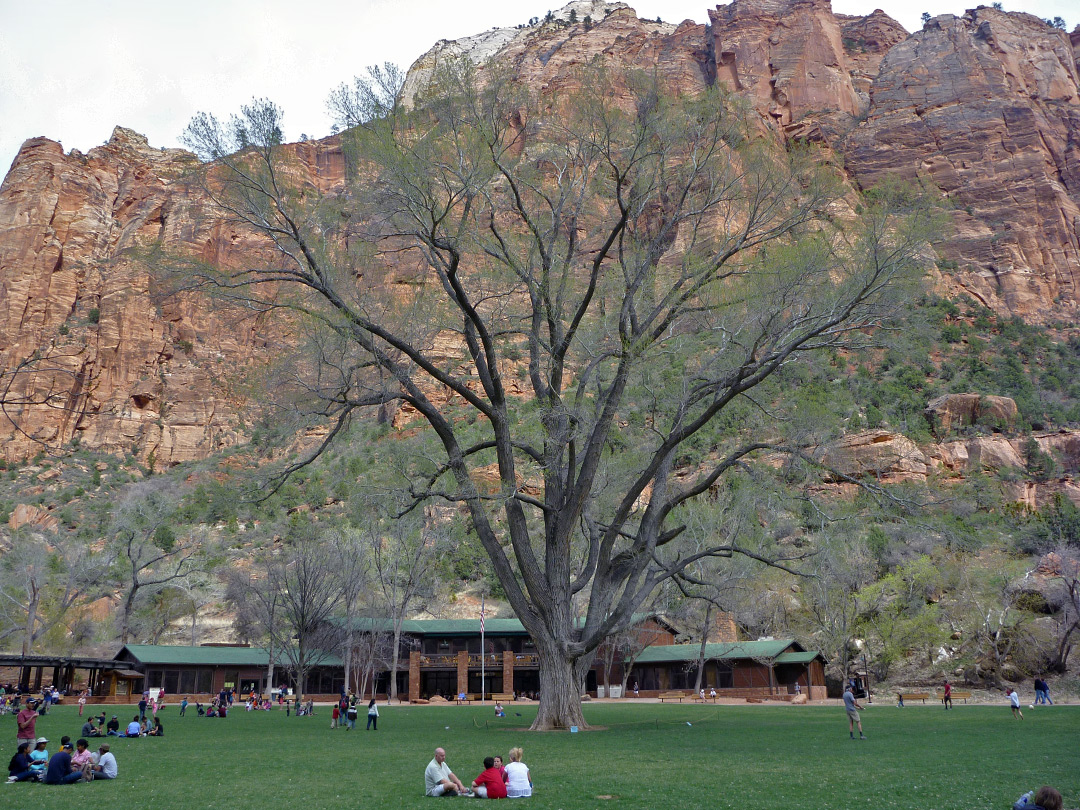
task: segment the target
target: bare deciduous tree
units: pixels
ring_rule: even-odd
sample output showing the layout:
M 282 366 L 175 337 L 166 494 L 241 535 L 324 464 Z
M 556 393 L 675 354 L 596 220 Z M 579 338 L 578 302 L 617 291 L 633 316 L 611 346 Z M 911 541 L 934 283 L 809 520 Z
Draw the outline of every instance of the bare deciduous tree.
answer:
M 341 122 L 356 127 L 343 134 L 352 169 L 346 194 L 320 200 L 313 186 L 291 187 L 293 150 L 281 144 L 280 109 L 257 101 L 226 125 L 203 113 L 188 126 L 187 143 L 209 161 L 207 188 L 238 225 L 263 233 L 278 253 L 271 263 L 252 261 L 238 271 L 187 264 L 188 278 L 264 309 L 285 307 L 321 333 L 302 388 L 321 399 L 320 411 L 335 422 L 322 447 L 332 444 L 357 411 L 401 405 L 428 427 L 442 458 L 417 459 L 401 488 L 421 500 L 440 498 L 464 508 L 514 611 L 534 639 L 541 664 L 537 729 L 583 725 L 579 688 L 603 640 L 626 629 L 652 591 L 700 559 L 753 551 L 724 537 L 695 555 L 668 553 L 684 529 L 682 509 L 762 450 L 780 451 L 773 430 L 721 437 L 717 419 L 780 369 L 809 353 L 857 344 L 892 314 L 896 295 L 923 255 L 931 215 L 916 199 L 889 191 L 867 199 L 857 215 L 845 208 L 835 174 L 805 149 L 784 150 L 755 134 L 737 103 L 717 88 L 690 99 L 651 77 L 587 69 L 578 92 L 558 99 L 532 95 L 509 75 L 477 76 L 471 63 L 445 65 L 414 110 L 387 101 L 383 88 L 364 84 L 369 97 L 384 100 Z M 379 283 L 393 266 L 415 282 L 407 287 Z M 481 467 L 496 473 L 492 487 L 477 482 Z M 588 607 L 580 621 L 574 603 L 586 595 Z

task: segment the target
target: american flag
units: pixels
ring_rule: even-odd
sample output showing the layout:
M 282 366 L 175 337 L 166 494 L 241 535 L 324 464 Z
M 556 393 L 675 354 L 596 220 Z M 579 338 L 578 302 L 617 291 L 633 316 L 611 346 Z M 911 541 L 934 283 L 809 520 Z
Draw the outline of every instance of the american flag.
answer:
M 480 631 L 482 635 L 484 632 L 484 618 L 485 606 L 484 597 L 482 596 L 481 608 L 480 615 Z

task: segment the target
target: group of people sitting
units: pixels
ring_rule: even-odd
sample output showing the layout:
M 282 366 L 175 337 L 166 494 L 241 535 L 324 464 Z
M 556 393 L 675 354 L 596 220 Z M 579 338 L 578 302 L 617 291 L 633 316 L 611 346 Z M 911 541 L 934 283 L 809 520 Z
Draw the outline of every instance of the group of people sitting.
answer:
M 523 752 L 519 746 L 510 750 L 508 763 L 504 766 L 501 756 L 486 757 L 483 761 L 484 769 L 472 782 L 470 787 L 466 788 L 459 778 L 454 774 L 446 762 L 445 749 L 437 748 L 425 771 L 425 794 L 432 797 L 445 796 L 466 796 L 482 798 L 521 798 L 532 796 L 532 781 L 529 769 L 521 760 Z
M 114 714 L 109 721 L 105 723 L 105 712 L 96 716 L 88 718 L 81 728 L 80 735 L 85 738 L 109 736 L 124 737 L 164 736 L 164 726 L 158 717 L 148 718 L 135 715 L 121 732 L 119 718 Z
M 36 741 L 23 740 L 18 743 L 17 751 L 10 761 L 7 783 L 34 781 L 50 784 L 71 784 L 82 781 L 92 781 L 96 779 L 116 779 L 118 771 L 116 760 L 107 743 L 102 743 L 96 754 L 90 751 L 86 739 L 78 738 L 73 749 L 69 736 L 61 739 L 60 750 L 51 757 L 47 749 L 48 739 L 40 736 Z

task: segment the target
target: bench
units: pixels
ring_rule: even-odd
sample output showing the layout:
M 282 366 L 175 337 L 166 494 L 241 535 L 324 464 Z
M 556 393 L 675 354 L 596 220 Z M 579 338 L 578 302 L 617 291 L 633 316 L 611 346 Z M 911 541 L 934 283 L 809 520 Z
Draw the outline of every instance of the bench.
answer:
M 901 692 L 900 694 L 903 701 L 905 704 L 909 701 L 919 700 L 925 704 L 925 700 L 931 697 L 930 693 L 926 692 Z
M 972 692 L 964 690 L 953 690 L 951 693 L 951 698 L 953 701 L 957 700 L 961 700 L 966 704 L 967 699 L 972 698 Z M 943 692 L 938 695 L 939 700 L 944 701 L 944 694 Z
M 681 703 L 682 701 L 690 696 L 683 692 L 666 692 L 659 695 L 659 699 L 663 702 L 667 700 L 677 700 Z
M 457 705 L 464 705 L 469 702 L 475 702 L 479 700 L 479 694 L 465 694 L 463 699 L 460 695 L 454 698 Z
M 708 695 L 702 696 L 699 694 L 693 697 L 694 701 L 703 703 L 711 701 L 715 703 L 718 699 L 719 695 L 713 696 Z
M 502 703 L 508 702 L 512 702 L 516 699 L 513 693 L 493 693 L 491 697 L 494 701 Z

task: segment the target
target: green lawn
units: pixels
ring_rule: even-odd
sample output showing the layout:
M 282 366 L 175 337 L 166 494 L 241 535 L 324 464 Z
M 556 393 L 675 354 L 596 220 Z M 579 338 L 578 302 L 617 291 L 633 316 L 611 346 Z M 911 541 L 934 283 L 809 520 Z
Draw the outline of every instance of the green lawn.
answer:
M 286 718 L 283 712 L 235 712 L 225 720 L 178 716 L 175 704 L 163 710 L 166 738 L 110 739 L 121 772 L 118 781 L 60 787 L 26 784 L 0 786 L 0 807 L 69 810 L 74 807 L 177 808 L 225 808 L 231 810 L 430 807 L 438 800 L 422 798 L 423 771 L 437 744 L 447 748 L 450 767 L 467 783 L 481 771 L 481 759 L 521 744 L 537 789 L 533 798 L 519 801 L 535 808 L 782 808 L 786 810 L 834 808 L 911 808 L 915 810 L 1007 809 L 1021 793 L 1045 783 L 1059 787 L 1069 808 L 1080 805 L 1080 707 L 1024 708 L 1026 720 L 1015 722 L 1006 706 L 959 706 L 947 713 L 939 707 L 877 705 L 862 712 L 868 741 L 849 741 L 843 709 L 836 707 L 741 707 L 587 704 L 586 717 L 605 731 L 535 734 L 524 731 L 536 709 L 507 706 L 508 718 L 495 720 L 491 707 L 382 707 L 379 732 L 329 730 L 330 709 L 320 709 L 314 718 Z M 75 735 L 81 725 L 75 707 L 63 707 L 38 720 L 38 733 L 50 737 L 50 753 L 63 733 Z M 14 719 L 0 718 L 4 760 L 13 752 Z M 106 707 L 125 721 L 134 713 L 131 707 Z

